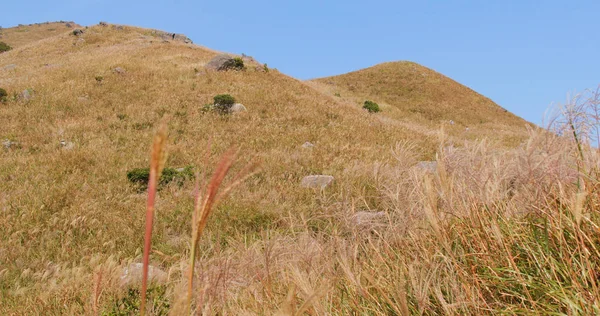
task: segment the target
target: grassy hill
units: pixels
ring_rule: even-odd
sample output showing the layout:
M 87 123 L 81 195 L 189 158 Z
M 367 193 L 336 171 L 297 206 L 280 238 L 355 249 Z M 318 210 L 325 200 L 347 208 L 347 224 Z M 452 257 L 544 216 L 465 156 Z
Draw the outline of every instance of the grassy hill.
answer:
M 365 100 L 375 101 L 381 106 L 386 116 L 408 126 L 428 127 L 430 129 L 437 129 L 443 123 L 451 135 L 464 139 L 494 138 L 503 140 L 507 146 L 514 146 L 523 140 L 523 130 L 527 122 L 502 108 L 489 99 L 445 76 L 413 62 L 404 61 L 384 63 L 368 68 L 341 75 L 311 80 L 311 84 L 328 95 L 337 95 L 343 101 L 356 105 L 362 105 Z
M 82 27 L 74 22 L 62 22 L 52 22 L 38 23 L 27 25 L 20 25 L 16 27 L 2 29 L 0 32 L 0 40 L 8 44 L 14 48 L 25 46 L 32 43 L 36 43 L 41 40 L 53 37 L 60 34 L 63 34 L 68 31 L 72 31 L 76 28 Z
M 556 193 L 559 200 L 570 200 L 577 173 L 572 171 L 574 152 L 568 141 L 525 129 L 528 123 L 496 106 L 492 101 L 442 75 L 413 63 L 390 63 L 339 76 L 302 82 L 272 69 L 266 72 L 260 63 L 245 57 L 246 71 L 205 71 L 205 65 L 220 53 L 194 44 L 162 38 L 161 32 L 128 26 L 97 25 L 86 28 L 79 37 L 61 22 L 4 29 L 1 35 L 14 49 L 0 55 L 0 87 L 8 92 L 7 102 L 0 103 L 0 140 L 5 144 L 0 153 L 0 310 L 5 314 L 134 314 L 139 303 L 139 285 L 123 285 L 124 271 L 141 260 L 145 215 L 146 192 L 127 181 L 127 171 L 149 165 L 151 140 L 161 121 L 169 122 L 168 156 L 165 167 L 189 167 L 203 173 L 232 145 L 241 150 L 233 175 L 248 161 L 260 160 L 262 171 L 241 184 L 216 209 L 201 240 L 194 299 L 197 312 L 243 314 L 294 314 L 304 310 L 312 314 L 477 313 L 506 307 L 532 311 L 544 304 L 550 309 L 562 305 L 551 298 L 510 299 L 503 295 L 508 289 L 489 290 L 503 277 L 507 288 L 521 286 L 521 277 L 503 269 L 508 263 L 484 255 L 508 250 L 507 257 L 518 256 L 503 243 L 532 242 L 521 226 L 506 222 L 505 214 L 521 214 L 539 208 L 545 197 Z M 159 192 L 150 263 L 168 276 L 153 286 L 152 314 L 161 314 L 162 308 L 180 312 L 189 253 L 194 182 L 166 185 Z M 217 93 L 233 95 L 248 111 L 225 116 L 201 110 Z M 335 176 L 334 184 L 323 190 L 301 188 L 302 177 L 320 174 Z M 368 98 L 379 103 L 384 111 L 372 115 L 359 106 Z M 420 160 L 437 160 L 433 173 L 416 166 Z M 499 217 L 479 216 L 491 211 Z M 315 145 L 311 148 L 301 147 L 306 141 Z M 465 267 L 482 272 L 472 274 Z

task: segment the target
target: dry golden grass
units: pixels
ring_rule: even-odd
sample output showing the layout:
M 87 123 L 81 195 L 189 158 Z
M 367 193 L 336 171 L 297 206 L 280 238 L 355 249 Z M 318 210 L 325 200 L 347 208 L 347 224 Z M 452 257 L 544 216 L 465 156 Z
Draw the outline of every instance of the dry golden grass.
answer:
M 32 88 L 33 96 L 29 101 L 18 97 L 0 105 L 0 138 L 19 143 L 0 154 L 0 314 L 116 314 L 119 304 L 131 314 L 139 307 L 139 285 L 124 286 L 120 280 L 124 266 L 142 261 L 146 195 L 127 182 L 126 172 L 134 167 L 148 167 L 152 137 L 163 117 L 170 116 L 167 167 L 193 166 L 202 172 L 233 145 L 240 146 L 239 166 L 233 166 L 231 175 L 244 173 L 243 164 L 259 157 L 263 171 L 247 179 L 214 209 L 198 244 L 198 258 L 195 262 L 193 307 L 196 313 L 248 315 L 257 314 L 485 314 L 505 310 L 509 313 L 553 311 L 588 314 L 598 310 L 597 263 L 598 153 L 584 145 L 582 161 L 571 141 L 537 130 L 526 131 L 525 122 L 502 111 L 490 101 L 441 77 L 427 84 L 426 99 L 418 93 L 408 95 L 430 112 L 415 114 L 401 101 L 395 109 L 397 96 L 364 87 L 338 97 L 321 82 L 301 82 L 273 70 L 267 73 L 250 68 L 241 72 L 204 72 L 203 65 L 218 53 L 195 45 L 164 41 L 152 35 L 151 30 L 130 27 L 120 30 L 109 26 L 92 26 L 79 38 L 66 32 L 34 43 L 15 45 L 15 49 L 0 55 L 0 86 L 13 95 Z M 168 277 L 149 291 L 148 314 L 161 314 L 167 303 L 173 315 L 185 314 L 194 201 L 192 181 L 162 188 L 156 198 L 150 264 L 166 271 Z M 201 112 L 201 107 L 219 93 L 232 93 L 249 111 L 227 117 Z M 299 187 L 301 177 L 312 174 L 332 174 L 336 184 L 321 192 Z M 371 115 L 357 105 L 366 96 L 384 105 L 384 113 Z M 413 166 L 420 160 L 437 158 L 439 169 L 430 174 Z M 358 211 L 382 211 L 386 215 L 356 224 Z M 455 118 L 454 105 L 469 99 L 467 117 Z M 482 132 L 481 138 L 462 134 L 460 123 Z M 440 123 L 450 119 L 456 121 L 440 137 Z M 448 115 L 432 105 L 447 98 Z M 310 150 L 300 147 L 307 140 L 317 145 Z M 72 143 L 72 150 L 60 146 L 60 140 Z M 349 82 L 335 77 L 337 88 Z M 506 131 L 485 132 L 488 126 Z M 3 70 L 7 64 L 17 64 L 15 69 Z M 126 73 L 112 72 L 115 67 L 124 68 Z M 234 177 L 225 177 L 225 183 L 236 182 Z
M 39 23 L 27 25 L 21 25 L 17 27 L 9 28 L 4 28 L 0 33 L 0 41 L 5 42 L 14 48 L 25 46 L 51 37 L 73 31 L 76 28 L 80 28 L 81 26 L 73 22 L 48 22 L 44 23 Z M 67 26 L 69 23 L 71 27 Z
M 435 130 L 442 124 L 446 124 L 446 130 L 450 137 L 461 140 L 501 139 L 506 146 L 513 147 L 525 139 L 525 126 L 531 125 L 524 120 L 505 110 L 487 98 L 443 75 L 413 62 L 404 61 L 383 63 L 375 66 L 341 75 L 311 80 L 309 84 L 331 96 L 338 95 L 340 101 L 359 107 L 367 100 L 375 101 L 381 106 L 388 120 L 415 130 Z

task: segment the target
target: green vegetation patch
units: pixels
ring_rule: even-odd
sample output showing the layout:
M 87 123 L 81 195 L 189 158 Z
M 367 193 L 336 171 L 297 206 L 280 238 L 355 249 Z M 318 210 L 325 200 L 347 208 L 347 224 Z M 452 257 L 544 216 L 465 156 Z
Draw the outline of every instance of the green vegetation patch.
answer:
M 4 42 L 0 42 L 0 53 L 7 52 L 5 51 L 9 51 L 13 48 Z
M 173 168 L 164 168 L 161 175 L 159 182 L 159 186 L 163 186 L 171 183 L 175 183 L 181 186 L 186 180 L 194 178 L 193 168 L 190 166 L 185 167 L 177 169 Z M 128 180 L 132 183 L 140 186 L 146 188 L 148 184 L 150 175 L 150 168 L 136 168 L 127 172 L 127 176 Z
M 216 95 L 214 98 L 214 110 L 221 114 L 225 114 L 229 113 L 232 107 L 235 103 L 236 101 L 234 97 L 228 94 L 219 94 L 221 95 Z
M 370 113 L 375 113 L 380 112 L 380 109 L 378 104 L 372 101 L 368 100 L 364 102 L 363 109 L 369 110 L 367 111 Z

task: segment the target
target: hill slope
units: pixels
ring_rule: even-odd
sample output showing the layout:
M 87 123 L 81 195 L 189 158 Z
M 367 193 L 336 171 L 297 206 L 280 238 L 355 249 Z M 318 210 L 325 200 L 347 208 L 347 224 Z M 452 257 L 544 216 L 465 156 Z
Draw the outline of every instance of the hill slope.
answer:
M 395 207 L 382 199 L 377 187 L 383 174 L 398 174 L 398 165 L 409 166 L 435 155 L 439 122 L 452 119 L 457 123 L 447 129 L 457 143 L 484 135 L 512 145 L 525 134 L 523 121 L 503 111 L 490 101 L 436 73 L 414 64 L 388 64 L 355 73 L 305 83 L 275 71 L 263 72 L 247 59 L 247 71 L 218 72 L 204 71 L 205 64 L 219 53 L 196 45 L 164 39 L 152 30 L 132 27 L 93 26 L 77 37 L 63 25 L 61 32 L 30 25 L 28 40 L 15 37 L 19 29 L 4 29 L 5 39 L 16 48 L 0 55 L 0 86 L 9 92 L 9 101 L 0 105 L 0 139 L 15 144 L 1 151 L 0 182 L 0 235 L 1 297 L 7 297 L 2 306 L 10 311 L 34 307 L 38 313 L 80 313 L 71 296 L 90 294 L 76 287 L 90 282 L 86 278 L 100 260 L 122 263 L 138 260 L 143 233 L 145 195 L 127 181 L 126 171 L 148 165 L 149 148 L 155 128 L 164 117 L 169 117 L 170 137 L 168 167 L 192 166 L 199 172 L 204 165 L 208 144 L 212 143 L 211 162 L 232 145 L 241 146 L 242 162 L 257 157 L 262 161 L 263 172 L 251 178 L 219 207 L 202 242 L 206 258 L 222 251 L 233 251 L 232 244 L 249 243 L 268 234 L 294 235 L 299 229 L 318 233 L 336 231 L 331 219 L 333 212 L 349 214 L 358 209 L 386 211 Z M 166 269 L 179 265 L 187 250 L 193 182 L 180 186 L 170 186 L 161 191 L 153 246 L 158 252 L 152 261 Z M 218 93 L 232 93 L 249 111 L 227 117 L 201 112 L 202 107 Z M 301 178 L 313 174 L 333 174 L 336 184 L 322 192 L 299 188 Z M 385 106 L 383 114 L 371 115 L 356 105 L 368 97 Z M 414 151 L 402 157 L 392 155 L 392 149 L 409 140 Z M 464 125 L 480 131 L 482 135 L 464 134 Z M 503 133 L 484 133 L 486 128 L 503 129 Z M 311 149 L 301 148 L 306 140 L 316 145 Z M 342 98 L 334 97 L 332 91 L 341 92 Z
M 341 75 L 311 80 L 310 83 L 316 88 L 330 95 L 339 95 L 341 99 L 355 105 L 361 105 L 366 100 L 373 100 L 383 107 L 384 115 L 410 125 L 425 126 L 432 130 L 445 123 L 450 134 L 465 139 L 484 138 L 501 139 L 507 144 L 517 144 L 522 140 L 524 127 L 529 123 L 502 108 L 489 99 L 447 77 L 432 70 L 412 62 L 389 62 Z M 452 120 L 454 126 L 449 125 Z M 467 126 L 469 132 L 465 133 Z
M 73 22 L 64 22 L 52 22 L 38 23 L 27 25 L 21 25 L 11 28 L 5 28 L 0 31 L 0 41 L 5 42 L 14 48 L 22 47 L 28 44 L 38 42 L 38 41 L 71 31 L 81 26 Z

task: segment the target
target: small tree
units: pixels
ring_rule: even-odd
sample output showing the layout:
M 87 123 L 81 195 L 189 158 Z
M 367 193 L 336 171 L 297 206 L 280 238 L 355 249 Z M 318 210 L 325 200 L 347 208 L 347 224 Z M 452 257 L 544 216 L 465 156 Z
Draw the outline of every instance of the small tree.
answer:
M 368 100 L 364 102 L 363 109 L 365 109 L 369 111 L 369 113 L 375 113 L 380 112 L 380 109 L 378 104 L 372 101 Z
M 8 94 L 5 89 L 1 88 L 0 89 L 0 102 L 5 102 L 7 99 Z
M 214 98 L 214 109 L 220 113 L 221 114 L 226 114 L 230 112 L 231 108 L 235 103 L 235 98 L 232 96 L 228 94 L 219 94 L 221 95 L 216 95 Z
M 4 42 L 0 42 L 0 53 L 2 53 L 8 51 L 12 49 L 13 48 Z

